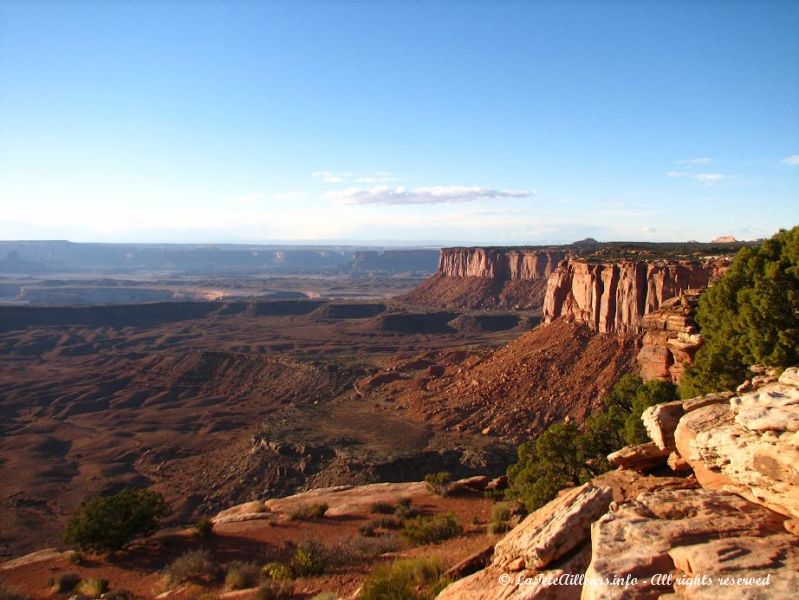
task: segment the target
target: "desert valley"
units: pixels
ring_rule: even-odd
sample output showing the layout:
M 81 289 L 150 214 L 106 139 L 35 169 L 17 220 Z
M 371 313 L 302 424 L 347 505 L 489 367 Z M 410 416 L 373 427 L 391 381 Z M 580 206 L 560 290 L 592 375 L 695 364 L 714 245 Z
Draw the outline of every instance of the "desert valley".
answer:
M 287 596 L 306 597 L 325 591 L 342 598 L 359 593 L 370 570 L 396 556 L 436 556 L 451 581 L 517 555 L 536 573 L 543 564 L 524 558 L 538 541 L 527 539 L 538 512 L 521 521 L 525 506 L 504 500 L 518 444 L 535 439 L 555 423 L 583 424 L 599 412 L 624 373 L 677 385 L 703 342 L 694 316 L 701 293 L 722 279 L 740 248 L 757 249 L 760 243 L 660 244 L 581 242 L 562 246 L 517 248 L 443 248 L 433 271 L 426 274 L 415 250 L 396 250 L 389 265 L 374 260 L 353 274 L 352 263 L 297 270 L 227 263 L 231 272 L 205 273 L 200 284 L 185 267 L 171 265 L 154 275 L 150 265 L 75 269 L 68 292 L 92 299 L 96 289 L 113 290 L 147 276 L 147 289 L 170 289 L 171 298 L 130 304 L 128 291 L 104 304 L 60 305 L 67 285 L 57 266 L 4 275 L 3 289 L 20 288 L 0 309 L 0 350 L 2 354 L 0 455 L 3 579 L 34 597 L 49 597 L 60 573 L 75 573 L 141 597 L 190 597 L 216 590 L 226 598 L 224 581 L 195 574 L 171 586 L 162 575 L 185 552 L 204 548 L 222 565 L 265 563 L 309 542 L 350 545 L 347 563 L 298 575 Z M 599 568 L 586 545 L 587 527 L 613 501 L 629 500 L 641 493 L 683 493 L 706 483 L 690 457 L 667 459 L 675 443 L 660 441 L 663 449 L 627 450 L 610 463 L 620 468 L 569 492 L 569 505 L 542 508 L 554 524 L 564 517 L 557 511 L 589 511 L 567 519 L 559 535 L 574 536 L 579 549 L 553 551 L 577 569 Z M 158 491 L 170 509 L 154 537 L 134 542 L 121 555 L 73 560 L 60 541 L 69 517 L 85 500 L 132 487 Z M 435 545 L 404 546 L 393 530 L 407 522 L 395 517 L 375 521 L 368 512 L 407 501 L 425 520 L 452 513 L 459 529 Z M 767 476 L 777 479 L 778 511 L 767 516 L 768 528 L 793 549 L 767 560 L 782 578 L 796 564 L 799 545 L 779 523 L 797 514 L 790 478 L 769 468 Z M 459 581 L 459 592 L 442 591 L 442 598 L 501 597 Z M 700 529 L 689 539 L 705 546 L 728 534 Z M 185 299 L 185 294 L 198 288 L 228 290 L 218 297 Z M 193 525 L 208 517 L 215 523 L 211 537 L 198 538 Z M 581 585 L 564 595 L 522 595 L 511 586 L 506 597 L 580 597 Z M 292 510 L 320 504 L 326 508 L 314 518 L 299 518 Z M 670 499 L 678 512 L 705 498 Z M 430 480 L 435 473 L 447 473 L 445 495 Z M 504 509 L 515 529 L 492 521 Z M 726 403 L 731 395 L 717 395 L 701 404 Z M 665 570 L 691 572 L 677 561 Z M 716 519 L 716 506 L 707 505 L 707 518 Z M 13 260 L 22 265 L 24 254 L 15 248 Z M 796 585 L 794 574 L 779 585 Z M 760 386 L 777 380 L 760 376 Z
M 799 2 L 780 0 L 645 2 L 638 0 L 423 0 L 198 0 L 0 0 L 0 600 L 796 600 L 799 589 Z

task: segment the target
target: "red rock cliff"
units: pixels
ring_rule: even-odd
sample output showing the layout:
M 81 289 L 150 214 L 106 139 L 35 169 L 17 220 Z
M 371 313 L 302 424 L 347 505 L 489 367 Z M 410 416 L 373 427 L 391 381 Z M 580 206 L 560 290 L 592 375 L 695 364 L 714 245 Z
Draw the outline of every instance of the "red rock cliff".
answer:
M 531 280 L 548 277 L 562 260 L 568 256 L 568 251 L 559 249 L 495 249 L 474 247 L 476 248 L 445 248 L 441 250 L 439 261 L 438 274 L 449 277 L 477 277 L 511 281 L 516 280 Z
M 652 262 L 626 260 L 615 263 L 590 263 L 576 258 L 562 264 L 549 275 L 544 302 L 544 317 L 547 322 L 560 318 L 588 325 L 592 330 L 603 333 L 614 332 L 625 334 L 638 334 L 641 330 L 643 317 L 659 308 L 665 301 L 679 296 L 683 291 L 701 288 L 708 285 L 718 268 L 715 263 L 694 261 Z

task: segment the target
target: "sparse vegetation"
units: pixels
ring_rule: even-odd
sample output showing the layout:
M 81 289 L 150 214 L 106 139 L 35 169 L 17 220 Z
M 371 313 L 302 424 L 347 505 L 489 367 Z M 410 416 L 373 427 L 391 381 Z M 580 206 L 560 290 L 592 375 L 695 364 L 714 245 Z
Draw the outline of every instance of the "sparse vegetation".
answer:
M 608 470 L 607 455 L 627 444 L 636 444 L 648 441 L 639 416 L 650 405 L 677 399 L 676 387 L 669 382 L 653 381 L 645 383 L 637 375 L 629 374 L 622 377 L 604 399 L 605 408 L 587 419 L 581 429 L 573 422 L 554 424 L 533 440 L 518 447 L 518 461 L 507 469 L 510 486 L 505 496 L 521 500 L 529 511 L 535 510 L 553 499 L 559 490 L 569 486 L 579 485 Z
M 681 396 L 688 397 L 726 389 L 733 389 L 746 378 L 748 365 L 759 364 L 774 367 L 785 367 L 799 363 L 799 225 L 789 230 L 783 230 L 756 248 L 747 247 L 740 250 L 726 274 L 700 297 L 696 319 L 705 342 L 681 382 Z
M 189 550 L 170 564 L 166 570 L 166 575 L 168 586 L 174 586 L 187 582 L 206 583 L 214 581 L 220 576 L 220 569 L 207 550 Z
M 322 592 L 315 595 L 309 600 L 338 600 L 338 596 L 332 592 Z
M 507 532 L 511 527 L 510 521 L 513 515 L 510 503 L 502 502 L 492 506 L 491 517 L 488 527 L 488 532 L 494 534 Z
M 329 507 L 327 503 L 316 503 L 312 504 L 301 504 L 294 508 L 290 513 L 290 518 L 293 520 L 316 520 L 324 517 Z
M 198 521 L 196 528 L 196 533 L 198 537 L 204 539 L 208 538 L 213 534 L 214 524 L 212 520 L 207 516 L 202 516 Z
M 347 538 L 338 544 L 333 550 L 333 554 L 336 558 L 336 563 L 342 566 L 350 564 L 358 565 L 375 558 L 386 553 L 397 551 L 403 547 L 403 540 L 396 535 L 389 534 L 370 538 L 356 537 Z
M 401 559 L 390 566 L 381 566 L 375 569 L 365 581 L 360 596 L 360 600 L 430 600 L 450 582 L 442 577 L 444 570 L 442 563 L 438 559 L 423 558 Z
M 69 572 L 65 573 L 59 574 L 49 580 L 48 585 L 54 593 L 67 593 L 73 591 L 80 582 L 82 577 L 76 573 Z
M 152 534 L 159 528 L 161 519 L 168 514 L 168 508 L 160 493 L 140 488 L 126 488 L 113 495 L 97 497 L 82 503 L 70 516 L 64 536 L 64 542 L 77 545 L 83 550 L 89 550 L 100 552 L 120 550 L 134 539 Z
M 330 552 L 323 545 L 313 541 L 305 541 L 298 545 L 292 557 L 289 565 L 293 575 L 296 577 L 305 577 L 319 575 L 323 573 L 331 566 L 332 562 Z
M 409 519 L 404 522 L 403 536 L 415 543 L 422 544 L 427 544 L 436 543 L 460 535 L 464 530 L 453 514 L 442 515 L 426 516 Z
M 225 578 L 225 587 L 229 590 L 238 590 L 256 587 L 260 583 L 261 577 L 261 570 L 257 564 L 252 562 L 232 561 L 227 568 Z
M 373 525 L 377 528 L 393 530 L 402 528 L 403 524 L 401 520 L 397 518 L 389 517 L 385 517 L 372 520 L 371 523 Z
M 290 582 L 284 581 L 269 581 L 260 586 L 255 595 L 256 600 L 291 600 L 293 597 L 293 586 Z
M 449 472 L 443 471 L 443 472 L 425 475 L 425 481 L 432 492 L 442 497 L 448 496 L 452 488 L 452 477 Z
M 376 514 L 393 514 L 398 507 L 388 502 L 374 502 L 370 507 L 370 512 Z
M 101 578 L 91 578 L 82 580 L 80 582 L 76 587 L 75 590 L 78 594 L 92 598 L 97 598 L 104 594 L 108 589 L 108 580 Z
M 266 579 L 273 580 L 291 580 L 293 576 L 291 569 L 288 565 L 277 561 L 273 561 L 265 564 L 261 569 L 261 573 Z

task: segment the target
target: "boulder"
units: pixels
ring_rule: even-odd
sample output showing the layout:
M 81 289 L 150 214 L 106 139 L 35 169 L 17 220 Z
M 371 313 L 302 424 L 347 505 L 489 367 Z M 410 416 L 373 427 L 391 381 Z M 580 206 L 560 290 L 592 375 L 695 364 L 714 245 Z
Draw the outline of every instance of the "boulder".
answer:
M 271 518 L 270 512 L 262 501 L 253 501 L 241 504 L 219 512 L 216 516 L 211 519 L 213 523 L 219 524 Z
M 786 370 L 779 381 L 766 384 L 754 391 L 731 399 L 729 406 L 711 405 L 689 413 L 682 418 L 675 433 L 676 444 L 680 453 L 690 464 L 703 487 L 732 490 L 747 498 L 788 516 L 799 517 L 799 386 L 794 383 L 797 378 L 797 368 Z
M 453 483 L 451 487 L 451 492 L 462 491 L 475 491 L 480 492 L 485 490 L 490 481 L 490 477 L 479 475 L 458 480 Z
M 650 438 L 660 450 L 675 451 L 674 432 L 680 419 L 684 413 L 682 401 L 674 401 L 659 404 L 646 408 L 642 414 L 641 418 L 643 423 Z
M 371 505 L 380 502 L 396 504 L 402 499 L 408 497 L 412 498 L 424 495 L 429 496 L 430 492 L 426 482 L 409 482 L 407 483 L 380 483 L 357 486 L 348 485 L 314 489 L 287 497 L 267 500 L 265 504 L 268 509 L 276 513 L 289 514 L 301 505 L 324 503 L 328 505 L 327 516 L 336 516 L 369 513 Z
M 621 449 L 608 455 L 607 459 L 611 465 L 628 469 L 643 471 L 665 465 L 668 456 L 670 451 L 659 448 L 654 441 L 649 443 L 627 446 Z
M 539 578 L 556 577 L 564 573 L 581 573 L 590 561 L 590 545 L 588 538 L 591 523 L 606 511 L 613 497 L 610 487 L 598 487 L 588 483 L 582 486 L 570 489 L 530 515 L 502 539 L 494 548 L 493 560 L 488 567 L 450 585 L 439 594 L 438 600 L 486 600 L 579 599 L 580 586 L 549 586 L 538 584 Z
M 652 579 L 655 575 L 672 573 L 678 565 L 688 568 L 682 557 L 694 556 L 705 548 L 709 557 L 722 546 L 714 545 L 715 540 L 726 541 L 733 538 L 754 541 L 773 538 L 786 543 L 783 516 L 728 492 L 713 490 L 667 490 L 641 494 L 636 500 L 618 505 L 592 525 L 592 560 L 585 573 L 586 579 L 582 594 L 582 600 L 634 598 L 655 598 L 673 590 L 673 584 Z M 795 559 L 773 557 L 769 559 L 775 579 L 786 585 L 795 580 L 796 575 L 788 572 Z M 708 574 L 726 572 L 730 557 L 720 554 L 703 567 Z M 605 585 L 596 582 L 616 577 L 625 578 L 626 585 Z M 730 597 L 722 587 L 715 585 L 716 598 Z M 745 571 L 742 561 L 738 568 Z
M 525 568 L 541 569 L 573 549 L 588 537 L 591 522 L 604 513 L 613 498 L 609 487 L 598 488 L 589 483 L 569 490 L 543 507 L 528 516 L 496 545 L 493 562 L 494 566 L 505 567 L 522 557 Z

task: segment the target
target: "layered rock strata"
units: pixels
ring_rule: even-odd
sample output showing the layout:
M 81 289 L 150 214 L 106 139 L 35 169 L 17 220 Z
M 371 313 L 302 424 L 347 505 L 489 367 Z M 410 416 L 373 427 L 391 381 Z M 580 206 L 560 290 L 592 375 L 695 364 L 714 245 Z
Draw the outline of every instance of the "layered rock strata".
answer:
M 637 357 L 642 378 L 646 381 L 657 379 L 671 381 L 678 385 L 685 371 L 693 362 L 695 355 L 702 346 L 703 342 L 694 318 L 699 298 L 702 288 L 686 290 L 677 297 L 663 302 L 660 308 L 642 317 L 641 326 L 643 331 L 642 346 Z
M 785 370 L 777 382 L 769 383 L 751 392 L 731 398 L 727 403 L 705 406 L 684 416 L 675 430 L 675 443 L 679 452 L 691 465 L 703 487 L 732 490 L 744 497 L 786 515 L 799 517 L 799 367 Z
M 447 277 L 476 277 L 511 281 L 547 278 L 568 255 L 568 251 L 561 249 L 498 249 L 476 247 L 472 248 L 445 248 L 441 250 L 437 274 Z
M 666 262 L 624 261 L 613 263 L 591 263 L 577 258 L 562 262 L 548 278 L 544 304 L 544 318 L 547 323 L 559 318 L 585 324 L 593 330 L 601 333 L 616 332 L 623 334 L 637 334 L 642 330 L 644 316 L 660 308 L 667 300 L 678 297 L 687 290 L 698 290 L 707 286 L 716 272 L 714 263 L 693 261 Z

